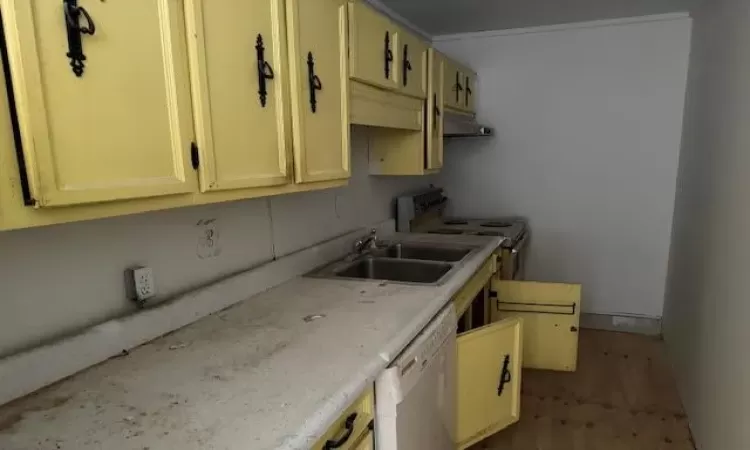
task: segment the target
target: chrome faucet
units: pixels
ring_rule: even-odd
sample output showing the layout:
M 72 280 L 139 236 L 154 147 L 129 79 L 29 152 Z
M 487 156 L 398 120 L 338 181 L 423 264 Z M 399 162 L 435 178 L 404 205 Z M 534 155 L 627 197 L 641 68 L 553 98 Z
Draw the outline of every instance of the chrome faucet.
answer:
M 371 250 L 376 247 L 378 238 L 376 229 L 373 228 L 368 235 L 361 238 L 355 241 L 353 245 L 355 253 L 360 254 L 364 253 L 367 250 Z

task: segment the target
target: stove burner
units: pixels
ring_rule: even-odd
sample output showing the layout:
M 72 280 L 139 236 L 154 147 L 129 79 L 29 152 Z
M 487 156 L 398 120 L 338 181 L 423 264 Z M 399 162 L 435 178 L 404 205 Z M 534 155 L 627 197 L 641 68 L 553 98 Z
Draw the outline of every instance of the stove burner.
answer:
M 503 221 L 498 221 L 496 222 L 488 222 L 481 224 L 482 227 L 495 228 L 505 228 L 513 226 L 513 222 Z
M 468 221 L 460 219 L 447 219 L 442 222 L 446 225 L 468 225 Z
M 482 231 L 477 233 L 477 235 L 482 236 L 491 236 L 506 237 L 505 233 L 498 231 Z
M 457 235 L 465 233 L 461 230 L 449 229 L 438 229 L 436 230 L 431 230 L 427 232 L 430 234 L 438 234 L 453 235 Z

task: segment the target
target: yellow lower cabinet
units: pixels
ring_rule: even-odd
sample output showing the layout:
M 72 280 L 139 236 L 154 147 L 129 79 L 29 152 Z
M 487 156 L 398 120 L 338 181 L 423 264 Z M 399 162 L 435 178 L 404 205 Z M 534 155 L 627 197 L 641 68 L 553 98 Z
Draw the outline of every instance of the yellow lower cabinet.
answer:
M 495 259 L 493 255 L 480 267 L 474 275 L 453 298 L 453 302 L 455 306 L 457 315 L 460 317 L 471 305 L 478 293 L 482 291 L 493 275 L 495 270 Z
M 492 318 L 493 322 L 501 321 L 513 318 L 522 318 L 524 322 L 524 367 L 529 368 L 562 371 L 575 371 L 577 366 L 581 292 L 581 286 L 576 284 L 567 284 L 500 280 L 492 279 L 492 288 L 493 297 Z
M 373 435 L 372 430 L 374 418 L 374 388 L 369 388 L 355 403 L 350 406 L 319 440 L 311 449 L 314 450 L 356 450 L 373 449 L 367 446 L 367 441 L 373 442 Z
M 520 404 L 523 322 L 521 318 L 512 318 L 458 335 L 457 343 L 457 404 L 456 449 L 462 450 L 486 438 L 518 421 L 520 417 Z

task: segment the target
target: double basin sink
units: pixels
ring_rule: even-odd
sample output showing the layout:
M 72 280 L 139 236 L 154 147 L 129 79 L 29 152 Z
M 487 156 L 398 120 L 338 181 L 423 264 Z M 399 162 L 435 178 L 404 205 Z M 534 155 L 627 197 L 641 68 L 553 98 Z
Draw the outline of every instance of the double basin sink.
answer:
M 310 275 L 316 277 L 339 279 L 377 280 L 406 283 L 434 285 L 440 284 L 448 278 L 454 270 L 458 269 L 461 262 L 477 251 L 478 247 L 460 246 L 434 243 L 380 242 L 374 247 L 359 255 L 353 255 L 315 271 Z

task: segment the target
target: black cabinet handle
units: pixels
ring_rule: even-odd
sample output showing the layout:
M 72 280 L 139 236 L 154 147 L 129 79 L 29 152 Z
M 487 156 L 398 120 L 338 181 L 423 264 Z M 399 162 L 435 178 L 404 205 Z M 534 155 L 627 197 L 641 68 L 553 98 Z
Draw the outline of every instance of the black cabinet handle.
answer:
M 350 438 L 353 433 L 356 420 L 357 416 L 357 413 L 353 413 L 346 418 L 345 424 L 346 432 L 342 437 L 337 440 L 329 440 L 324 444 L 323 450 L 330 450 L 337 449 L 343 446 Z
M 322 90 L 323 86 L 321 81 L 319 77 L 315 74 L 315 63 L 314 58 L 312 52 L 309 52 L 307 61 L 308 69 L 308 78 L 310 94 L 310 103 L 312 112 L 315 113 L 317 112 L 317 91 Z
M 386 79 L 390 79 L 391 70 L 391 66 L 394 58 L 391 46 L 390 32 L 386 31 L 385 36 L 385 50 L 384 48 L 385 65 L 384 70 Z
M 434 113 L 433 120 L 434 128 L 437 128 L 437 122 L 441 115 L 441 110 L 439 106 L 438 105 L 438 100 L 437 95 L 435 92 L 433 95 L 434 109 Z
M 93 36 L 96 32 L 96 26 L 92 18 L 85 8 L 78 5 L 78 0 L 63 0 L 63 9 L 68 41 L 68 51 L 66 55 L 70 60 L 70 65 L 73 72 L 78 78 L 84 74 L 86 57 L 83 52 L 82 35 L 89 35 Z M 82 18 L 85 24 L 81 24 Z
M 456 74 L 456 82 L 455 86 L 456 98 L 456 103 L 460 103 L 460 92 L 464 90 L 461 84 L 460 75 L 459 71 Z
M 506 384 L 512 381 L 511 373 L 509 369 L 510 359 L 510 355 L 505 355 L 502 370 L 500 376 L 500 380 L 497 392 L 497 395 L 500 396 L 503 394 L 504 388 Z
M 403 50 L 403 85 L 406 86 L 408 85 L 408 73 L 412 70 L 412 66 L 408 57 L 408 44 L 405 44 Z
M 261 34 L 258 34 L 255 47 L 257 56 L 257 73 L 259 86 L 259 90 L 258 90 L 260 102 L 262 107 L 265 107 L 267 103 L 267 80 L 272 80 L 275 76 L 272 66 L 265 60 L 265 50 L 263 38 Z
M 472 95 L 472 91 L 470 87 L 470 78 L 467 76 L 465 79 L 465 106 L 467 107 L 469 106 L 470 96 Z

